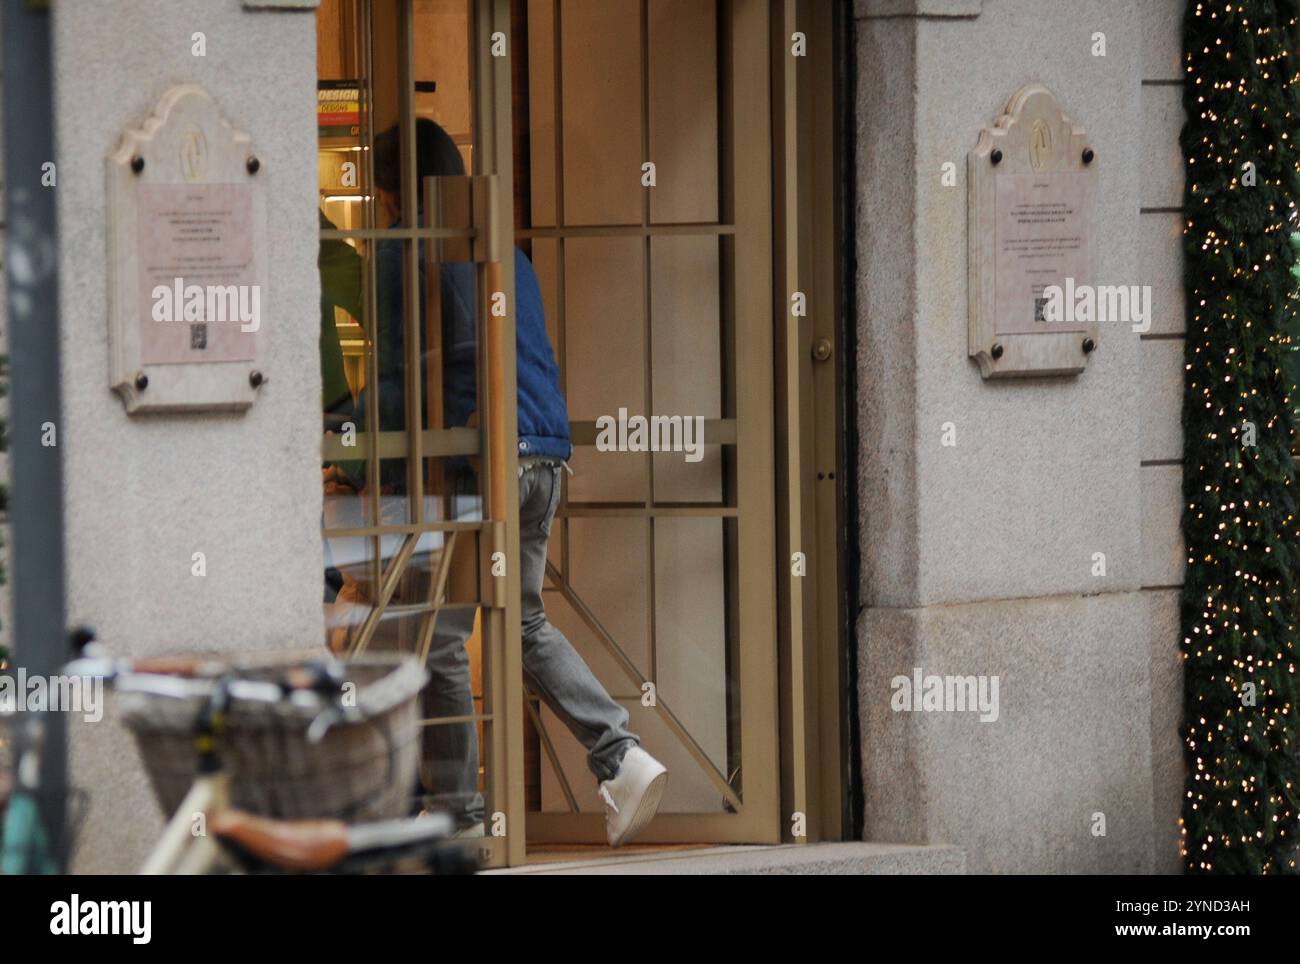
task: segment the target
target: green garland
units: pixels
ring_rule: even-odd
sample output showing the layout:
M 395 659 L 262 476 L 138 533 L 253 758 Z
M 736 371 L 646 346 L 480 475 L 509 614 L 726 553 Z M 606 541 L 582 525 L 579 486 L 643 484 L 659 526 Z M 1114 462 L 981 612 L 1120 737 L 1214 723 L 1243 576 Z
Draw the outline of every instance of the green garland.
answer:
M 1186 124 L 1181 137 L 1187 172 L 1184 197 L 1187 306 L 1183 531 L 1188 559 L 1181 608 L 1187 776 L 1182 822 L 1182 851 L 1188 873 L 1296 873 L 1300 820 L 1300 728 L 1297 721 L 1297 617 L 1300 612 L 1300 549 L 1294 445 L 1297 419 L 1290 405 L 1291 335 L 1297 324 L 1296 249 L 1291 240 L 1300 188 L 1300 27 L 1300 0 L 1190 0 L 1184 22 Z

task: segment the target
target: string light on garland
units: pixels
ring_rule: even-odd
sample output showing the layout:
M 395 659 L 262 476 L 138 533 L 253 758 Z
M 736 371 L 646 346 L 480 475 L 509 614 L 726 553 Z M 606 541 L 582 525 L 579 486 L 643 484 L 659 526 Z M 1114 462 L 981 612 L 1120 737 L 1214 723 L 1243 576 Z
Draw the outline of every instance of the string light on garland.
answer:
M 1184 730 L 1187 784 L 1182 816 L 1182 853 L 1188 873 L 1295 873 L 1300 871 L 1300 730 L 1297 726 L 1300 595 L 1300 521 L 1297 516 L 1296 417 L 1290 399 L 1298 367 L 1292 341 L 1300 317 L 1296 271 L 1300 256 L 1296 202 L 1300 195 L 1300 0 L 1190 1 L 1184 19 L 1185 106 L 1187 119 L 1181 138 L 1186 167 L 1184 206 L 1187 315 L 1184 423 L 1183 530 L 1187 563 L 1181 610 L 1185 697 Z

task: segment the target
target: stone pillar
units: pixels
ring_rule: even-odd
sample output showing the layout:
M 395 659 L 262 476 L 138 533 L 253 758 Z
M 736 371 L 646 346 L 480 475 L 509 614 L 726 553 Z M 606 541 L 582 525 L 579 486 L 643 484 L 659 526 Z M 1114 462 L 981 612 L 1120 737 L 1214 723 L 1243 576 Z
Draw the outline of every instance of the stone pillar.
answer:
M 857 0 L 857 211 L 862 612 L 857 629 L 866 838 L 874 841 L 955 844 L 967 850 L 971 872 L 1144 872 L 1153 868 L 1150 609 L 1144 592 L 1140 452 L 1139 336 L 1125 323 L 1102 324 L 1097 351 L 1080 376 L 985 382 L 967 353 L 966 154 L 1020 86 L 1037 81 L 1051 89 L 1069 116 L 1087 129 L 1101 166 L 1096 227 L 1098 284 L 1145 284 L 1136 271 L 1139 200 L 1142 5 L 1090 0 Z M 999 678 L 997 722 L 981 723 L 977 712 L 895 712 L 891 679 L 926 674 Z M 943 186 L 943 167 L 955 164 L 956 186 Z M 1095 56 L 1097 34 L 1105 34 L 1105 56 Z M 1105 575 L 1095 575 L 1097 553 L 1105 553 Z M 1105 836 L 1093 835 L 1099 814 L 1104 815 Z
M 121 655 L 317 646 L 322 640 L 319 315 L 314 1 L 104 0 L 54 4 L 61 279 L 64 423 L 58 436 L 65 460 L 69 617 L 96 626 L 102 642 Z M 267 191 L 268 263 L 262 296 L 261 367 L 268 378 L 252 408 L 242 414 L 128 416 L 108 384 L 106 155 L 118 146 L 124 129 L 140 126 L 169 87 L 195 83 L 208 90 L 232 125 L 252 135 Z M 104 722 L 73 724 L 70 781 L 90 793 L 75 869 L 89 872 L 122 872 L 136 869 L 161 828 L 161 816 L 130 738 L 113 720 L 111 703 Z M 206 557 L 206 576 L 191 574 L 196 551 Z M 194 55 L 197 32 L 204 33 L 205 56 Z

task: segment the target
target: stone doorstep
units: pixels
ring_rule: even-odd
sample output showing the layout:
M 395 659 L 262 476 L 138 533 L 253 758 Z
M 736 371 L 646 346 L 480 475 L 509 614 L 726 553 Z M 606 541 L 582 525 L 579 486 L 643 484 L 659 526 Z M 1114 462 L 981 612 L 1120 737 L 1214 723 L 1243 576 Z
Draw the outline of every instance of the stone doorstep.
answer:
M 966 873 L 965 851 L 952 845 L 922 846 L 860 842 L 833 842 L 801 845 L 734 845 L 687 851 L 651 852 L 530 865 L 486 871 L 485 875 L 740 875 L 763 874 L 790 875 L 957 875 Z

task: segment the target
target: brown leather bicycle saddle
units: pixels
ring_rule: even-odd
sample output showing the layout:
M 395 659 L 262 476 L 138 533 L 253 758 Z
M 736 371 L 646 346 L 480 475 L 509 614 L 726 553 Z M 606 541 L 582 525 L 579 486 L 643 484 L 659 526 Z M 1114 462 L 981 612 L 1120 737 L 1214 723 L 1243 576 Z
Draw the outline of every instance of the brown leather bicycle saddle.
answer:
M 285 869 L 303 871 L 324 870 L 340 862 L 348 854 L 347 825 L 340 820 L 283 821 L 260 817 L 239 810 L 227 810 L 212 816 L 210 827 L 219 838 L 229 841 L 247 853 L 265 862 Z

